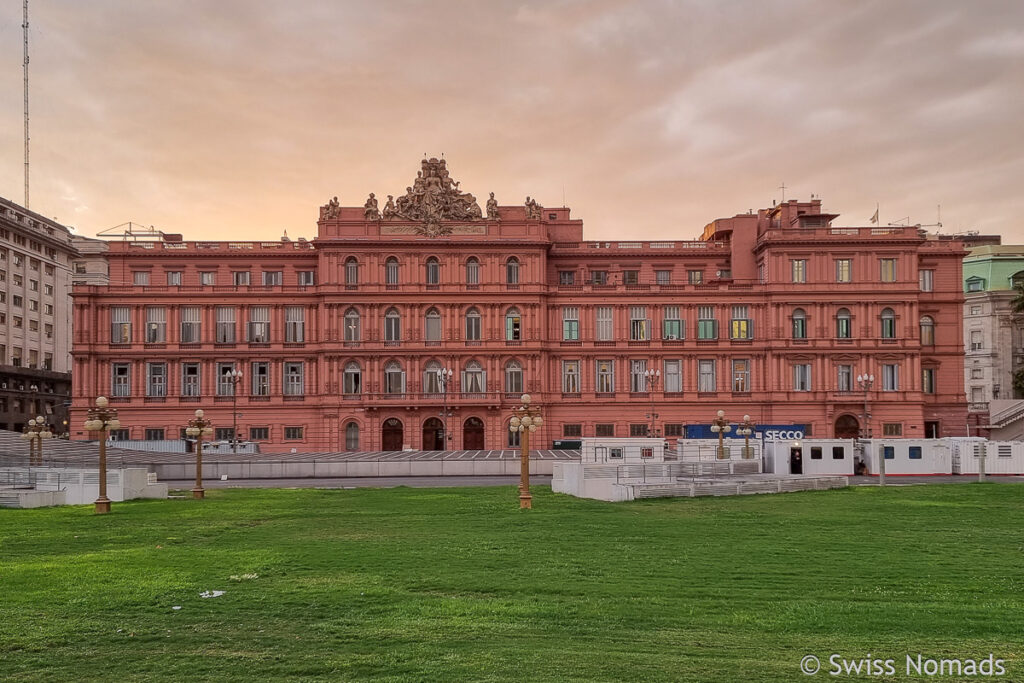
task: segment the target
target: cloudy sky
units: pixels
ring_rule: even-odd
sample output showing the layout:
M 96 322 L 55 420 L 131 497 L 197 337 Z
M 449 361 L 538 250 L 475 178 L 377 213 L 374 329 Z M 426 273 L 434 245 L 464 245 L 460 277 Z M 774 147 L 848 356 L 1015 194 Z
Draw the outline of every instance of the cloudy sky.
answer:
M 719 0 L 403 1 L 221 0 L 31 0 L 32 208 L 91 234 L 130 220 L 194 238 L 263 238 L 314 236 L 317 207 L 336 194 L 344 205 L 361 205 L 369 192 L 399 194 L 411 183 L 423 154 L 447 157 L 452 175 L 479 198 L 494 190 L 501 204 L 520 204 L 528 193 L 547 206 L 570 205 L 591 239 L 695 237 L 709 220 L 771 205 L 772 199 L 816 196 L 847 225 L 865 224 L 879 203 L 882 220 L 934 224 L 939 204 L 945 233 L 970 230 L 1002 234 L 1006 243 L 1024 243 L 1024 2 L 984 0 Z M 0 8 L 0 196 L 23 201 L 21 2 L 7 1 Z

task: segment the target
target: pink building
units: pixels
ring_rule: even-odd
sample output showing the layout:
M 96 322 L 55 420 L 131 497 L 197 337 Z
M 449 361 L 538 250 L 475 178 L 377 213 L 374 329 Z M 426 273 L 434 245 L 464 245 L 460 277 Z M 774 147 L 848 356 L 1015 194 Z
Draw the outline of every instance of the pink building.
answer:
M 263 451 L 442 449 L 446 406 L 450 449 L 497 449 L 516 444 L 508 428 L 511 409 L 525 390 L 543 407 L 546 421 L 536 445 L 583 436 L 683 435 L 686 425 L 706 425 L 720 408 L 734 421 L 749 413 L 761 425 L 802 425 L 813 436 L 942 436 L 964 434 L 967 410 L 963 380 L 961 242 L 925 236 L 914 227 L 837 227 L 818 201 L 797 202 L 710 222 L 698 240 L 588 242 L 567 208 L 481 205 L 451 180 L 444 161 L 426 160 L 412 187 L 380 211 L 373 195 L 363 207 L 340 207 L 334 199 L 322 208 L 314 242 L 110 241 L 110 285 L 75 288 L 73 425 L 80 426 L 90 398 L 106 394 L 120 411 L 124 438 L 177 438 L 196 407 L 203 407 L 226 439 L 237 421 L 239 438 L 260 442 Z M 868 372 L 876 379 L 866 392 L 856 378 Z M 450 381 L 440 381 L 438 369 L 451 370 Z

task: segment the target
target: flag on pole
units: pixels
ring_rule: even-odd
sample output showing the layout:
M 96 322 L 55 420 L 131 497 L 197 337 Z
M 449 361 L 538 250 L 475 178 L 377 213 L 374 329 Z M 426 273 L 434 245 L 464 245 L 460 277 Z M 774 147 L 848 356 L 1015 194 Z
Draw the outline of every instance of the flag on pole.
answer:
M 873 215 L 870 219 L 871 224 L 877 224 L 879 220 L 879 210 L 877 206 L 876 205 L 876 210 Z

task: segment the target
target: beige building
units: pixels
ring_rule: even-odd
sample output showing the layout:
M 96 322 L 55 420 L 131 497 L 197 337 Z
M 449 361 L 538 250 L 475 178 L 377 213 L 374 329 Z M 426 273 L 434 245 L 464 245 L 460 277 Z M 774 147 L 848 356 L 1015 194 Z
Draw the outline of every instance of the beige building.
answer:
M 29 418 L 39 415 L 45 416 L 56 433 L 67 432 L 65 423 L 70 396 L 71 346 L 71 267 L 78 254 L 70 230 L 57 222 L 0 197 L 0 428 L 21 430 Z

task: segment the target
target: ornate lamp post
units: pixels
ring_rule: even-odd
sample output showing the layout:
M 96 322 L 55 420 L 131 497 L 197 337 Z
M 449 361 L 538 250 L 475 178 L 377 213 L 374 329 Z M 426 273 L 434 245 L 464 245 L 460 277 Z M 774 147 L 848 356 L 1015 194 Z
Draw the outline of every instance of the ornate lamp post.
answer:
M 196 439 L 196 481 L 195 486 L 192 490 L 193 498 L 197 499 L 201 499 L 205 497 L 205 491 L 202 485 L 202 449 L 203 437 L 211 435 L 213 431 L 210 420 L 204 419 L 204 411 L 201 409 L 196 409 L 194 419 L 190 420 L 185 434 Z
M 756 426 L 749 415 L 743 415 L 743 421 L 738 425 L 737 434 L 745 437 L 745 442 L 743 458 L 746 459 L 751 459 L 753 456 L 749 444 L 749 438 L 754 433 Z
M 530 405 L 532 399 L 529 394 L 523 394 L 521 398 L 522 404 L 513 410 L 514 414 L 510 423 L 510 431 L 520 433 L 521 460 L 520 509 L 532 509 L 532 496 L 529 489 L 529 435 L 544 423 L 538 407 Z
M 857 374 L 856 380 L 858 385 L 864 392 L 864 402 L 863 421 L 861 429 L 861 438 L 866 439 L 871 437 L 871 432 L 869 428 L 870 413 L 869 410 L 869 392 L 875 380 L 874 374 Z
M 119 429 L 121 425 L 117 415 L 117 409 L 108 408 L 108 399 L 103 396 L 95 398 L 95 407 L 88 409 L 84 428 L 91 432 L 100 432 L 99 445 L 99 495 L 95 503 L 95 514 L 104 514 L 110 512 L 111 502 L 106 493 L 107 478 L 106 473 L 106 444 L 107 432 L 112 429 Z
M 650 398 L 650 405 L 648 433 L 647 437 L 655 437 L 655 421 L 658 416 L 655 412 L 655 403 L 654 392 L 655 386 L 660 378 L 660 370 L 653 370 L 649 369 L 644 371 L 644 376 L 646 388 Z
M 443 409 L 442 413 L 444 433 L 442 447 L 443 450 L 450 450 L 449 446 L 451 439 L 449 432 L 449 421 L 448 423 L 449 414 L 447 408 L 447 400 L 448 386 L 454 373 L 452 369 L 442 367 L 436 371 L 440 389 L 441 389 L 443 400 Z
M 237 453 L 238 436 L 237 431 L 237 406 L 238 386 L 242 380 L 243 376 L 243 372 L 235 367 L 226 374 L 226 376 L 232 384 L 233 417 L 232 438 L 232 449 L 233 453 Z
M 22 437 L 29 441 L 30 455 L 29 462 L 30 466 L 34 464 L 43 465 L 43 459 L 42 442 L 46 439 L 51 438 L 53 435 L 43 416 L 39 416 L 29 420 L 28 425 Z
M 719 445 L 717 455 L 717 459 L 726 459 L 726 454 L 723 439 L 724 434 L 731 431 L 731 427 L 726 419 L 724 410 L 718 410 L 716 418 L 712 422 L 711 431 L 718 434 Z

